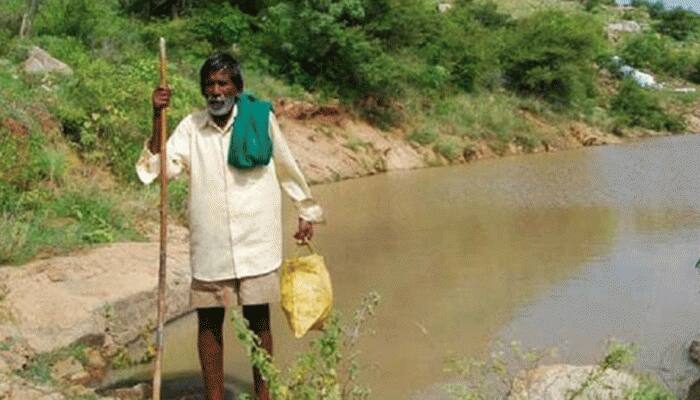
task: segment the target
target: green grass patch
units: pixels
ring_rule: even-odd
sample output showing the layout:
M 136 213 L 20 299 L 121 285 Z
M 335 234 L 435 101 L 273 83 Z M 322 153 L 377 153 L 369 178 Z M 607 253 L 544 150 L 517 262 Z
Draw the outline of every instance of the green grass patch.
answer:
M 364 141 L 356 137 L 351 137 L 342 145 L 345 147 L 353 151 L 354 152 L 358 152 L 362 150 L 364 148 L 371 146 L 371 142 Z
M 415 130 L 409 135 L 407 137 L 408 140 L 422 145 L 428 145 L 434 143 L 438 138 L 438 133 L 434 129 L 423 127 L 425 128 L 420 128 Z
M 29 361 L 27 365 L 23 370 L 15 371 L 18 375 L 35 383 L 40 384 L 52 384 L 56 383 L 51 374 L 52 367 L 58 362 L 62 360 L 70 357 L 74 358 L 83 365 L 87 362 L 85 351 L 87 347 L 81 344 L 65 347 L 51 352 L 41 353 L 37 355 Z
M 444 157 L 449 161 L 453 161 L 460 157 L 463 149 L 461 145 L 461 141 L 456 138 L 452 137 L 442 137 L 438 139 L 433 148 L 434 151 Z

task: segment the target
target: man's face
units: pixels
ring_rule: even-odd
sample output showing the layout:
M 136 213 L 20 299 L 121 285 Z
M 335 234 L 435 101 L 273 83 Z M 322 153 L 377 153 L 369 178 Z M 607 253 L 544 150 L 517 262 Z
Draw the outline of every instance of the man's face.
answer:
M 228 115 L 231 111 L 235 102 L 235 97 L 238 93 L 228 71 L 224 70 L 221 70 L 210 73 L 204 83 L 204 93 L 207 103 L 207 108 L 210 114 L 214 116 L 223 116 Z

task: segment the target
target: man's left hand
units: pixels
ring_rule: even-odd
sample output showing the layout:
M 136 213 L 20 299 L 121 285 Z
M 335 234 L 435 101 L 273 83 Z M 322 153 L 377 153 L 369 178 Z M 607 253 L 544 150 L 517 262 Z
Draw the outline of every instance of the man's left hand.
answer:
M 313 236 L 313 225 L 312 223 L 301 218 L 299 218 L 298 226 L 298 230 L 293 237 L 300 242 L 305 243 L 311 240 Z

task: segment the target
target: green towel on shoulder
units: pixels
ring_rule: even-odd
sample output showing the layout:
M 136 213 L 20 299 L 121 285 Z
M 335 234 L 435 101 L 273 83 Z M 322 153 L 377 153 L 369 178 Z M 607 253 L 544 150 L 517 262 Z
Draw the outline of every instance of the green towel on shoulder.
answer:
M 272 104 L 267 101 L 259 100 L 249 93 L 243 92 L 236 98 L 237 113 L 233 124 L 228 156 L 228 164 L 237 168 L 248 169 L 269 164 L 272 154 L 272 143 L 269 133 L 269 115 L 272 110 Z

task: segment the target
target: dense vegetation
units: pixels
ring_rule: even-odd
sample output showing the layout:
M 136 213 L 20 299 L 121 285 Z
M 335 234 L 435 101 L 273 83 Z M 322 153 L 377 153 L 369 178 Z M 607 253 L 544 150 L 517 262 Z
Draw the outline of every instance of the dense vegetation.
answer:
M 45 0 L 39 1 L 5 0 L 0 13 L 0 197 L 1 229 L 11 233 L 0 238 L 0 262 L 22 262 L 41 251 L 137 236 L 132 222 L 143 209 L 132 204 L 155 198 L 153 190 L 138 189 L 132 167 L 150 129 L 149 93 L 158 80 L 156 56 L 158 36 L 167 38 L 170 63 L 170 81 L 176 94 L 170 115 L 171 125 L 201 103 L 196 72 L 204 57 L 216 50 L 233 52 L 243 61 L 246 85 L 264 98 L 285 97 L 321 102 L 336 98 L 350 111 L 382 127 L 397 126 L 406 132 L 406 140 L 432 149 L 445 160 L 457 160 L 480 140 L 501 154 L 512 144 L 530 152 L 551 139 L 539 131 L 531 116 L 555 125 L 558 121 L 581 120 L 607 131 L 625 132 L 627 126 L 679 132 L 686 128 L 679 112 L 696 98 L 665 92 L 652 93 L 617 79 L 603 80 L 611 56 L 618 53 L 626 63 L 653 73 L 665 80 L 700 80 L 697 15 L 683 11 L 662 9 L 644 2 L 624 16 L 607 8 L 610 1 L 541 1 L 548 6 L 527 9 L 518 1 L 456 0 L 442 13 L 433 0 L 190 1 L 186 0 Z M 23 73 L 20 65 L 35 44 L 72 67 L 71 76 L 34 76 Z M 628 34 L 616 42 L 606 40 L 604 25 L 615 17 L 639 20 L 651 27 L 641 34 Z M 88 177 L 94 168 L 111 170 L 116 191 Z M 181 183 L 173 185 L 173 206 L 181 211 L 187 188 Z M 32 25 L 23 38 L 18 34 L 25 14 Z M 58 124 L 46 127 L 39 115 Z

